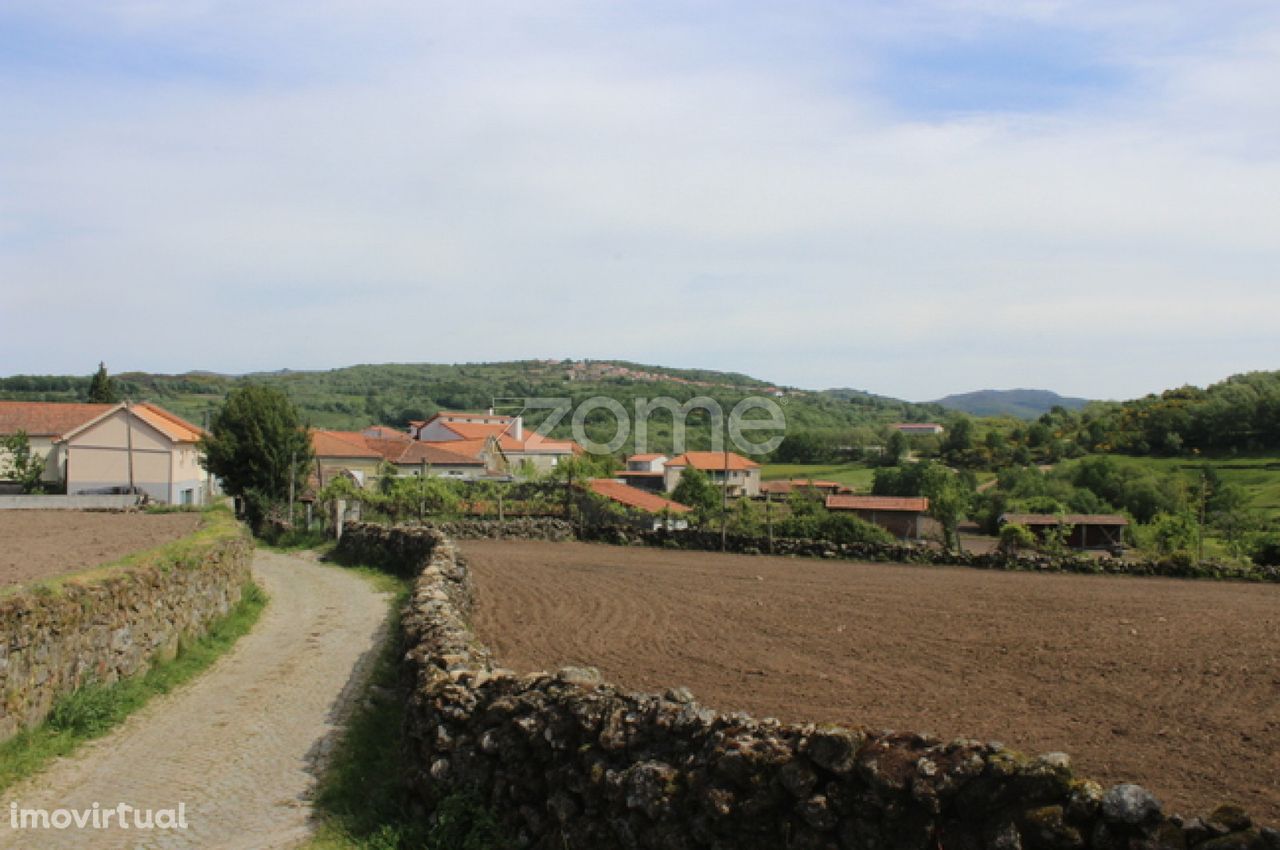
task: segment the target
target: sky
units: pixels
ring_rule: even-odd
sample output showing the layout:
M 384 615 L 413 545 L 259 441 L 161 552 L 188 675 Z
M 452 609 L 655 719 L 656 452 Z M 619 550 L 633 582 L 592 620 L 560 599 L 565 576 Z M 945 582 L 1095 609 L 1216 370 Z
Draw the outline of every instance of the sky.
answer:
M 0 374 L 90 374 L 101 359 L 116 371 L 328 369 L 359 363 L 484 361 L 554 357 L 609 359 L 730 370 L 802 388 L 852 387 L 917 401 L 980 388 L 1038 387 L 1090 398 L 1127 398 L 1280 364 L 1280 5 L 1271 0 L 897 0 L 361 1 L 0 0 Z

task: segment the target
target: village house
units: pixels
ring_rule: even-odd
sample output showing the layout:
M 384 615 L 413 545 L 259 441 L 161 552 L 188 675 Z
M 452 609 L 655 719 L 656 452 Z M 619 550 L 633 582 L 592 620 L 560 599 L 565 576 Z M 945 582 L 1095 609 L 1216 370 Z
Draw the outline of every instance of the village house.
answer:
M 648 453 L 632 455 L 626 459 L 626 468 L 614 473 L 614 477 L 635 488 L 653 493 L 665 492 L 664 470 L 668 457 L 663 454 Z
M 923 497 L 896 497 L 843 494 L 834 494 L 827 497 L 825 503 L 827 510 L 835 512 L 850 512 L 859 518 L 879 526 L 902 540 L 920 540 L 927 536 L 933 536 L 939 529 L 936 522 L 927 516 L 929 500 Z
M 70 495 L 141 492 L 158 503 L 196 505 L 207 503 L 211 492 L 211 479 L 200 463 L 199 442 L 203 434 L 200 428 L 152 403 L 72 404 L 37 402 L 0 402 L 0 434 L 26 433 L 33 451 L 45 458 L 44 482 Z
M 532 431 L 526 432 L 522 417 L 496 414 L 491 410 L 486 413 L 442 411 L 424 421 L 411 423 L 411 434 L 417 441 L 433 444 L 448 451 L 484 460 L 489 474 L 516 473 L 526 469 L 541 473 L 551 471 L 563 460 L 581 454 L 582 448 L 570 440 L 550 440 Z
M 664 485 L 667 492 L 674 491 L 686 469 L 695 468 L 706 474 L 715 486 L 725 488 L 729 496 L 736 497 L 741 496 L 754 497 L 760 494 L 760 465 L 733 452 L 693 451 L 687 452 L 667 461 L 664 466 Z

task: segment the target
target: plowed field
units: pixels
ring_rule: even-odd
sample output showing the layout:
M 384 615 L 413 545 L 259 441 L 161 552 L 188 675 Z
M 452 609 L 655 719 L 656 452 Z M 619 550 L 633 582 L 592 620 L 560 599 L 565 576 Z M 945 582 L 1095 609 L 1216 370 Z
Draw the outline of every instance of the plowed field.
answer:
M 49 510 L 0 510 L 0 587 L 84 570 L 112 561 L 129 554 L 154 547 L 190 534 L 199 526 L 200 515 L 193 513 L 150 514 Z
M 1021 574 L 568 544 L 480 541 L 463 543 L 477 586 L 476 630 L 504 665 L 526 671 L 573 665 L 597 666 L 615 684 L 650 692 L 684 684 L 706 705 L 795 721 L 820 721 L 993 740 L 1027 753 L 1067 751 L 1079 773 L 1105 783 L 1135 781 L 1153 790 L 1173 812 L 1204 813 L 1220 802 L 1239 802 L 1263 823 L 1280 824 L 1280 586 L 1089 576 Z

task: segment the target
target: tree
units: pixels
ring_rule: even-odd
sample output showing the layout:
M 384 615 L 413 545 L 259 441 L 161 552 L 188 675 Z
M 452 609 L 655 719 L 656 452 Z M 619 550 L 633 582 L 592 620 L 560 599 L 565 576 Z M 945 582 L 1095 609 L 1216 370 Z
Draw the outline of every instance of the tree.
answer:
M 310 440 L 294 406 L 282 391 L 261 385 L 250 385 L 232 391 L 223 406 L 214 416 L 208 433 L 201 441 L 204 468 L 220 478 L 226 491 L 242 500 L 247 518 L 254 529 L 258 531 L 270 507 L 284 502 L 288 496 L 291 479 L 300 484 L 305 481 L 314 459 Z
M 690 466 L 683 471 L 679 482 L 671 494 L 671 499 L 693 509 L 700 522 L 704 522 L 719 508 L 721 497 L 719 490 L 711 481 L 707 475 L 697 468 Z
M 97 372 L 92 377 L 88 392 L 88 401 L 92 403 L 104 403 L 113 404 L 119 402 L 119 392 L 115 380 L 109 376 L 104 363 L 100 362 Z
M 41 492 L 43 488 L 42 479 L 46 464 L 45 458 L 31 450 L 28 434 L 21 430 L 14 434 L 0 437 L 0 479 L 12 480 L 20 485 L 24 494 Z

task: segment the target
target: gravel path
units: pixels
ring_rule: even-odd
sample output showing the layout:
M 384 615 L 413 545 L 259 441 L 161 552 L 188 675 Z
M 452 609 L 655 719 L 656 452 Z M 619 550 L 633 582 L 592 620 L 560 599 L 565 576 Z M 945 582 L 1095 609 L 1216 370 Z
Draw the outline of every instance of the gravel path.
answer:
M 147 706 L 120 729 L 0 797 L 0 848 L 272 848 L 293 846 L 309 835 L 309 795 L 316 768 L 376 652 L 389 603 L 359 576 L 298 557 L 259 551 L 254 562 L 254 577 L 272 598 L 256 627 L 229 654 L 191 684 Z M 184 803 L 187 829 L 120 829 L 13 830 L 11 802 L 23 808 L 105 810 L 123 803 L 142 809 L 173 809 Z

